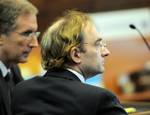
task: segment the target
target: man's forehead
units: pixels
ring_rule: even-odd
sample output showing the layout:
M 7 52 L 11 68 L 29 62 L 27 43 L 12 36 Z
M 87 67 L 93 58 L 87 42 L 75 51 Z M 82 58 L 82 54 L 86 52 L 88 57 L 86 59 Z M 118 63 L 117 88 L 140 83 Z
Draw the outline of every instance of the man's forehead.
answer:
M 24 15 L 21 15 L 17 18 L 16 23 L 16 29 L 22 29 L 27 30 L 25 29 L 36 30 L 37 28 L 37 19 L 36 15 L 32 14 L 22 14 Z

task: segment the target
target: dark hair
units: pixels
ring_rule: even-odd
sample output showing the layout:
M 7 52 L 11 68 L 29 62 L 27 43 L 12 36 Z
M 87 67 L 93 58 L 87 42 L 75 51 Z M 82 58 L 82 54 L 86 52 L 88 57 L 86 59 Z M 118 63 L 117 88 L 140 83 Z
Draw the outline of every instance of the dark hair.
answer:
M 29 13 L 37 14 L 38 12 L 37 8 L 28 1 L 26 0 L 1 0 L 0 3 L 0 34 L 7 34 L 13 30 L 16 26 L 16 21 L 19 15 L 20 16 L 22 14 L 26 13 L 31 14 Z

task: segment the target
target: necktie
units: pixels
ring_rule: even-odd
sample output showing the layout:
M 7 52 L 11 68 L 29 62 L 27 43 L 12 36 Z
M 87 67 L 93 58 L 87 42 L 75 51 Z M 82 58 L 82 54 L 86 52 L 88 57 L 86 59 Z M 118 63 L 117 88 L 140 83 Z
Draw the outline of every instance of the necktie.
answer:
M 8 82 L 10 81 L 11 73 L 9 71 L 5 77 L 5 81 Z
M 5 81 L 7 82 L 9 88 L 12 89 L 14 87 L 13 76 L 12 72 L 10 70 L 5 77 Z
M 12 71 L 8 71 L 7 76 L 6 74 L 5 79 L 7 86 L 8 90 L 7 88 L 8 98 L 8 106 L 12 107 L 11 106 L 11 96 L 12 88 L 14 87 L 13 76 L 11 72 Z

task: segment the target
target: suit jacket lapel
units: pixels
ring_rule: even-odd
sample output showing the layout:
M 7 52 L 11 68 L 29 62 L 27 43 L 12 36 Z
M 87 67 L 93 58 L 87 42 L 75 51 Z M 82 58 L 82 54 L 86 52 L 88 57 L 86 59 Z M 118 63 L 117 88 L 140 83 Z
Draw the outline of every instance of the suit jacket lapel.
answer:
M 13 76 L 13 80 L 15 84 L 16 84 L 21 81 L 23 81 L 23 79 L 18 66 L 17 65 L 13 65 L 15 66 L 11 67 L 11 69 Z
M 8 87 L 5 81 L 5 80 L 2 75 L 1 70 L 0 73 L 0 91 L 2 94 L 1 93 L 2 98 L 2 102 L 8 115 L 10 114 L 9 99 L 8 101 L 9 96 L 8 98 L 9 94 L 8 95 L 9 91 L 8 93 Z
M 9 100 L 10 96 L 9 98 L 10 94 L 8 93 L 10 93 L 8 89 L 8 85 L 2 75 L 2 73 L 0 70 L 0 91 L 2 94 L 1 93 L 2 101 L 3 105 L 4 105 L 5 110 L 4 110 L 6 114 L 7 112 L 7 115 L 11 115 L 11 112 L 9 104 Z M 16 84 L 21 81 L 23 80 L 23 79 L 19 70 L 18 66 L 13 66 L 11 69 L 11 71 L 13 75 L 13 80 L 15 84 Z

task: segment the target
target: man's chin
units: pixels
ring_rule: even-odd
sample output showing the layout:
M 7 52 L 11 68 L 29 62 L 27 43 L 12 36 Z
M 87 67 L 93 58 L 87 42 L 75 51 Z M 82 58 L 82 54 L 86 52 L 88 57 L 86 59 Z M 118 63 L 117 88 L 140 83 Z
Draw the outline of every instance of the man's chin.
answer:
M 103 73 L 104 73 L 105 69 L 103 66 L 100 70 L 100 74 Z

